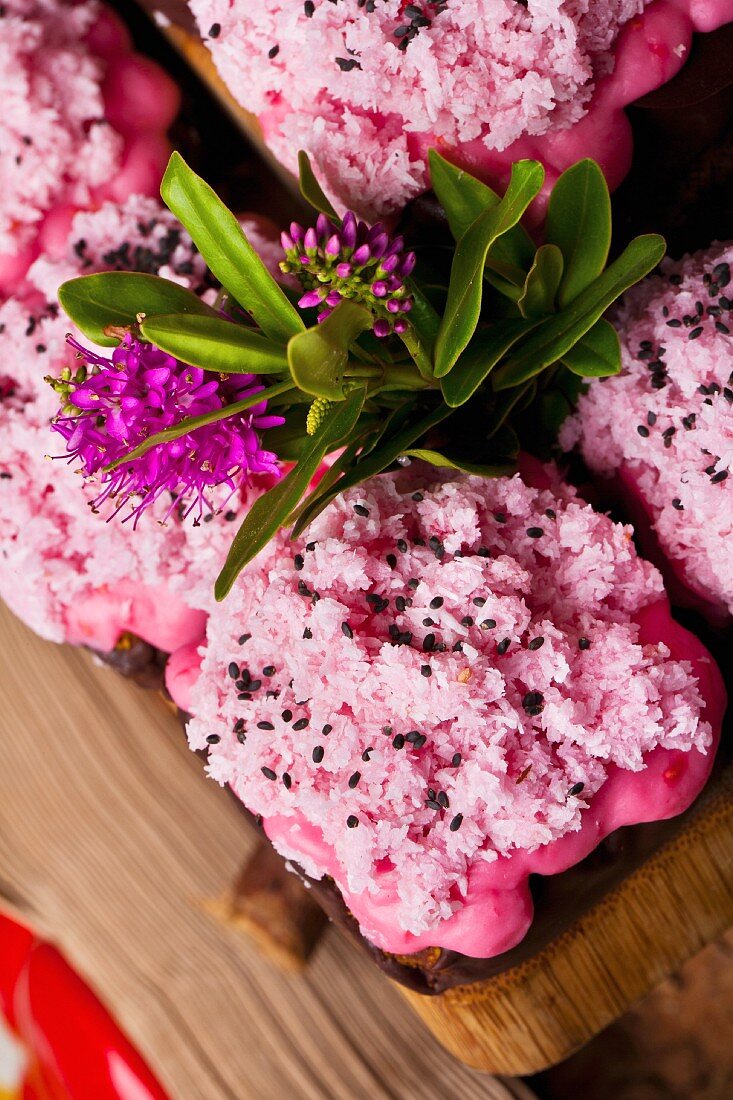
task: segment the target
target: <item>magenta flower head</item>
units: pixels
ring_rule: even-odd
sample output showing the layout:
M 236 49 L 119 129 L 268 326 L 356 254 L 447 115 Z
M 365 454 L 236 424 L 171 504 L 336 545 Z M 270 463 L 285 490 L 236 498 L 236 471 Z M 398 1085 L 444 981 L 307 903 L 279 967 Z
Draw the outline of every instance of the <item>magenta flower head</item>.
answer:
M 408 327 L 407 315 L 414 304 L 404 282 L 415 266 L 415 253 L 404 251 L 404 240 L 400 237 L 391 239 L 381 223 L 370 227 L 350 211 L 345 214 L 341 227 L 337 227 L 323 214 L 319 215 L 315 228 L 303 229 L 298 223 L 292 223 L 289 233 L 283 233 L 281 238 L 287 259 L 280 264 L 282 272 L 298 277 L 305 292 L 298 303 L 302 308 L 317 307 L 319 322 L 325 319 L 342 300 L 350 299 L 365 305 L 375 317 L 373 331 L 382 338 L 392 332 L 403 333 Z
M 143 511 L 164 494 L 170 494 L 170 505 L 163 518 L 164 522 L 177 507 L 185 517 L 196 510 L 196 519 L 215 509 L 207 495 L 220 485 L 229 489 L 227 500 L 254 474 L 280 475 L 276 455 L 262 448 L 259 432 L 285 423 L 281 416 L 267 415 L 264 401 L 240 413 L 197 428 L 169 442 L 158 444 L 142 455 L 108 472 L 99 473 L 157 432 L 177 425 L 185 419 L 214 411 L 258 393 L 263 389 L 253 374 L 218 375 L 182 363 L 156 347 L 127 335 L 109 358 L 84 348 L 69 336 L 68 340 L 83 363 L 73 375 L 67 368 L 61 380 L 50 380 L 67 403 L 52 425 L 66 440 L 70 461 L 79 459 L 85 477 L 100 475 L 102 490 L 92 504 L 96 509 L 109 500 L 115 505 L 111 518 L 128 506 L 135 525 Z

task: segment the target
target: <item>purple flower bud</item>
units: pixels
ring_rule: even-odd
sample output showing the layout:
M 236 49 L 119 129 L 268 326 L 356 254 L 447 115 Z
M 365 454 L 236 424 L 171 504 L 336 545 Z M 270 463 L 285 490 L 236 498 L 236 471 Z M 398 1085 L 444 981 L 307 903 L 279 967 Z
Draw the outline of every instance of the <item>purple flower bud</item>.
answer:
M 292 222 L 290 228 L 290 235 L 295 243 L 298 244 L 303 240 L 304 235 L 304 231 L 298 222 Z
M 401 311 L 405 313 L 409 312 L 413 307 L 414 303 L 414 299 L 409 296 L 401 301 Z
M 364 244 L 357 248 L 353 255 L 353 261 L 357 266 L 361 266 L 367 263 L 371 257 L 370 247 L 366 244 Z
M 394 293 L 402 288 L 403 284 L 401 279 L 399 277 L 392 275 L 387 281 L 388 288 L 391 293 Z
M 351 249 L 355 248 L 357 237 L 357 223 L 355 215 L 351 211 L 347 211 L 344 217 L 341 232 L 342 241 L 345 247 Z
M 402 318 L 398 318 L 395 322 L 394 326 L 394 330 L 397 334 L 401 334 L 405 332 L 409 326 L 407 321 Z
M 320 213 L 317 218 L 316 225 L 316 230 L 319 240 L 323 240 L 329 237 L 334 231 L 334 227 L 326 215 L 322 213 Z
M 400 263 L 400 257 L 396 254 L 392 254 L 383 259 L 380 265 L 380 273 L 389 274 L 393 273 Z
M 386 296 L 387 292 L 387 286 L 385 282 L 381 280 L 377 280 L 372 285 L 371 289 L 374 296 L 378 298 L 382 298 Z
M 341 294 L 337 290 L 333 290 L 329 292 L 325 300 L 328 305 L 334 307 L 340 303 L 342 299 Z
M 325 252 L 327 256 L 332 256 L 334 257 L 339 255 L 341 251 L 341 241 L 338 234 L 334 234 L 329 238 L 325 248 Z
M 352 265 L 343 261 L 336 266 L 336 273 L 340 279 L 348 279 L 353 272 Z
M 286 232 L 281 232 L 281 243 L 284 250 L 288 252 L 294 249 L 295 243 L 292 237 Z
M 313 227 L 309 227 L 306 231 L 304 239 L 304 247 L 309 256 L 313 255 L 317 252 L 318 244 L 318 239 L 316 231 Z
M 328 318 L 333 311 L 331 307 L 325 306 L 322 311 L 318 314 L 317 319 L 318 324 L 320 324 Z
M 370 248 L 373 257 L 378 259 L 384 254 L 389 243 L 389 239 L 387 234 L 382 233 L 375 238 L 374 241 L 370 242 Z
M 400 266 L 399 272 L 402 277 L 405 278 L 409 276 L 414 268 L 416 263 L 416 256 L 414 252 L 411 252 L 406 254 Z
M 400 312 L 400 302 L 396 299 L 392 298 L 386 302 L 386 307 L 389 312 L 393 314 Z
M 380 318 L 375 323 L 373 327 L 374 334 L 379 338 L 383 338 L 389 335 L 390 329 L 389 323 L 384 319 Z
M 301 308 L 310 308 L 321 304 L 326 292 L 324 288 L 319 288 L 307 292 L 299 299 L 298 304 Z

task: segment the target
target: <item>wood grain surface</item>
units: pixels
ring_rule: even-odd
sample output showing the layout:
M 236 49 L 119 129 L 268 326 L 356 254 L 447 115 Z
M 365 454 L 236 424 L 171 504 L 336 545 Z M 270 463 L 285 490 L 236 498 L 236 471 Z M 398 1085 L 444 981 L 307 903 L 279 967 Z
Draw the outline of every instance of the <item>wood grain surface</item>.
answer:
M 177 720 L 158 698 L 124 681 L 83 652 L 41 642 L 0 606 L 0 896 L 58 944 L 110 1007 L 176 1100 L 405 1100 L 434 1096 L 446 1100 L 525 1100 L 532 1095 L 521 1082 L 503 1081 L 466 1069 L 447 1054 L 373 965 L 330 929 L 304 976 L 286 976 L 257 954 L 246 939 L 219 925 L 205 907 L 233 879 L 254 842 L 226 794 L 203 776 L 201 763 L 186 747 Z

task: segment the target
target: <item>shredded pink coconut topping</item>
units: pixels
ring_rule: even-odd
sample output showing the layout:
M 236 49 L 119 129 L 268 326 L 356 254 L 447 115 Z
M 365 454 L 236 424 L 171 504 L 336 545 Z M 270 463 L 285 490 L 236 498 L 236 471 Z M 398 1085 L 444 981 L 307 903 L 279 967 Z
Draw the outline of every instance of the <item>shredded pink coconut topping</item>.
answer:
M 83 39 L 100 11 L 96 2 L 62 3 L 55 0 L 5 0 L 0 41 L 0 177 L 0 254 L 12 252 L 31 238 L 37 224 L 56 202 L 86 205 L 94 188 L 104 184 L 120 168 L 123 142 L 106 120 L 102 91 L 103 63 L 93 54 Z
M 471 870 L 514 850 L 531 851 L 581 827 L 581 813 L 613 768 L 640 771 L 645 754 L 656 747 L 707 750 L 711 727 L 700 718 L 702 703 L 689 663 L 671 660 L 664 644 L 641 645 L 635 615 L 663 594 L 659 572 L 635 555 L 630 530 L 593 511 L 556 479 L 550 489 L 532 489 L 518 477 L 493 480 L 456 476 L 440 483 L 434 471 L 417 468 L 374 479 L 331 505 L 296 545 L 281 539 L 249 566 L 232 595 L 211 614 L 201 677 L 193 692 L 192 748 L 208 748 L 211 776 L 232 786 L 251 811 L 270 821 L 293 821 L 292 829 L 276 829 L 278 848 L 316 878 L 328 873 L 350 895 L 394 891 L 396 927 L 416 935 L 434 929 L 461 908 Z M 334 862 L 308 841 L 314 829 L 325 842 Z
M 563 428 L 561 442 L 567 449 L 577 444 L 592 470 L 606 477 L 625 470 L 648 510 L 660 546 L 691 589 L 729 614 L 733 614 L 733 447 L 733 318 L 731 311 L 733 245 L 714 244 L 709 250 L 685 257 L 681 262 L 664 261 L 662 276 L 653 276 L 630 292 L 614 318 L 621 337 L 624 371 L 614 378 L 592 383 L 587 395 L 580 400 L 577 413 Z
M 58 642 L 68 637 L 68 619 L 92 592 L 116 591 L 128 584 L 127 598 L 130 602 L 142 586 L 166 590 L 172 603 L 202 610 L 212 598 L 212 584 L 232 534 L 239 501 L 229 503 L 226 517 L 219 515 L 197 527 L 172 517 L 163 529 L 151 513 L 133 534 L 130 524 L 107 523 L 88 506 L 100 487 L 84 486 L 76 470 L 62 459 L 53 461 L 45 456 L 64 452 L 48 423 L 58 410 L 58 396 L 44 380 L 46 374 L 57 376 L 64 364 L 74 365 L 74 354 L 64 339 L 71 325 L 53 302 L 59 282 L 74 275 L 118 267 L 159 272 L 195 289 L 200 287 L 206 267 L 175 219 L 154 200 L 136 197 L 120 207 L 108 203 L 95 213 L 76 214 L 65 257 L 55 262 L 40 260 L 31 268 L 29 280 L 44 293 L 28 294 L 24 300 L 11 299 L 0 307 L 0 354 L 6 386 L 0 379 L 0 522 L 3 550 L 0 559 L 0 594 L 35 631 Z M 148 609 L 151 619 L 174 613 L 159 600 Z M 163 499 L 156 508 L 161 517 L 169 507 Z

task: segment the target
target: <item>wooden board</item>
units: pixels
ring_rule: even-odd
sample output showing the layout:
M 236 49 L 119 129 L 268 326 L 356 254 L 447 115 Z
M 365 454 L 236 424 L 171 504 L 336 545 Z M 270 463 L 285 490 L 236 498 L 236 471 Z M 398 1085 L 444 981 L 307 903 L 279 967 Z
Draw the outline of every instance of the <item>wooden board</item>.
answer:
M 496 1072 L 527 1074 L 539 1071 L 568 1057 L 733 924 L 733 767 L 729 766 L 704 792 L 690 818 L 676 836 L 548 946 L 525 962 L 490 980 L 453 989 L 439 997 L 425 998 L 399 987 L 415 1009 L 448 1047 L 471 1065 Z
M 113 671 L 96 665 L 87 653 L 42 643 L 0 606 L 0 896 L 59 944 L 110 1007 L 176 1100 L 407 1100 L 428 1095 L 454 1100 L 527 1100 L 532 1094 L 519 1082 L 503 1082 L 463 1067 L 447 1054 L 373 965 L 330 929 L 305 976 L 285 976 L 258 955 L 246 939 L 226 929 L 210 916 L 204 904 L 233 880 L 254 841 L 227 795 L 203 775 L 201 762 L 186 748 L 178 721 L 158 698 L 121 680 Z

